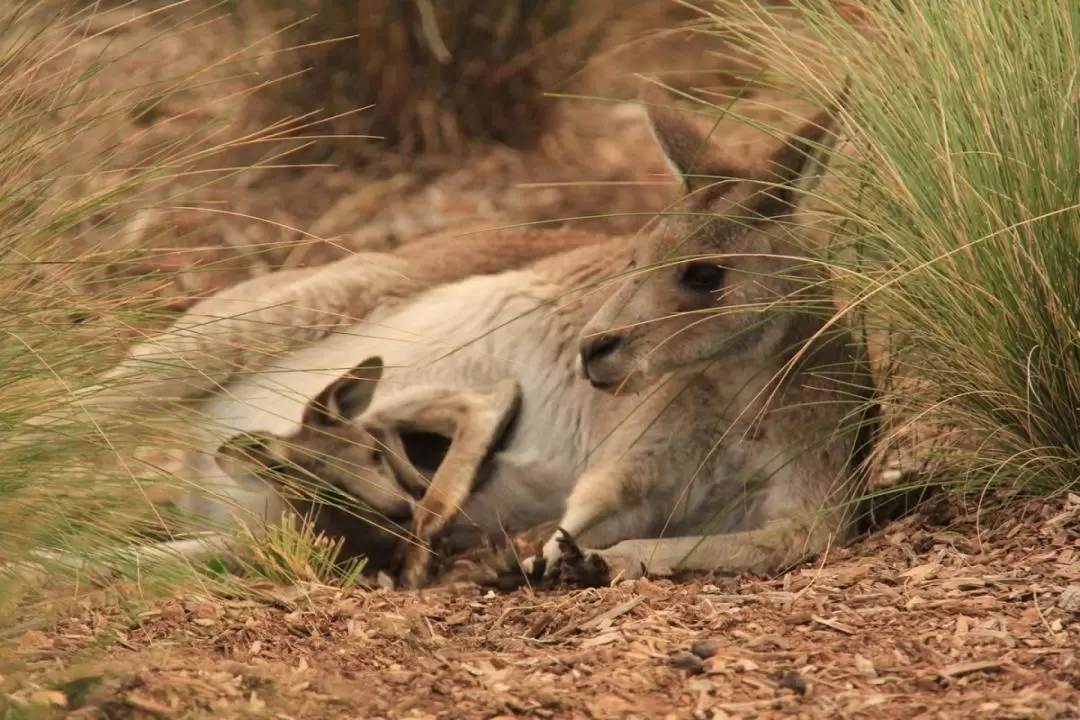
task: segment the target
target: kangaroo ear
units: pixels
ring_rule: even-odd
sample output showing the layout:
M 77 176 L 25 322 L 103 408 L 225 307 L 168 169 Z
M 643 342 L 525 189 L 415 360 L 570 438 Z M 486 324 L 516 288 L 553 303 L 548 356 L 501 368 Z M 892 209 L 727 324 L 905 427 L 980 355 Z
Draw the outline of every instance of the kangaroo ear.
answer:
M 778 187 L 769 190 L 770 199 L 777 202 L 767 202 L 760 210 L 767 215 L 788 212 L 819 185 L 823 178 L 839 136 L 833 130 L 837 111 L 846 105 L 852 81 L 849 75 L 843 88 L 832 104 L 802 125 L 774 155 L 771 160 L 772 177 L 768 181 L 777 183 Z
M 330 425 L 350 420 L 364 411 L 371 402 L 377 385 L 382 376 L 383 364 L 381 357 L 375 356 L 366 359 L 344 375 L 333 382 L 325 388 L 306 406 L 301 420 L 304 426 L 319 425 Z
M 686 191 L 691 192 L 727 179 L 739 179 L 741 174 L 724 163 L 712 139 L 714 124 L 687 113 L 682 112 L 667 105 L 671 101 L 657 88 L 648 83 L 638 96 L 646 105 L 650 130 L 673 172 L 680 177 Z

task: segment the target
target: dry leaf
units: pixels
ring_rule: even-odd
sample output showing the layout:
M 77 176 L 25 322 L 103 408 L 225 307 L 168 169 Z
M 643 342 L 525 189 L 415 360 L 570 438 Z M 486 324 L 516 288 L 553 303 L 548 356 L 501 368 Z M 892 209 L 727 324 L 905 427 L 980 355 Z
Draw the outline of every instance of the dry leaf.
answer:
M 67 696 L 62 692 L 54 690 L 42 690 L 32 694 L 30 697 L 32 703 L 38 705 L 46 705 L 63 708 L 67 707 L 68 701 Z

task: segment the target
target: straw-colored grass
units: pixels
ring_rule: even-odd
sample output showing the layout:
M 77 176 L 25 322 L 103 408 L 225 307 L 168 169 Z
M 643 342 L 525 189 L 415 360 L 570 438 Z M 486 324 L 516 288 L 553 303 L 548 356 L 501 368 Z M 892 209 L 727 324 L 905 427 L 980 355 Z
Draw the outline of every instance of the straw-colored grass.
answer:
M 830 214 L 832 234 L 823 249 L 853 316 L 865 324 L 871 341 L 888 347 L 884 398 L 896 433 L 907 422 L 960 428 L 941 482 L 1052 492 L 1069 489 L 1080 474 L 1080 265 L 1076 242 L 1078 189 L 1077 51 L 1080 9 L 1064 4 L 963 0 L 938 4 L 868 3 L 857 28 L 830 3 L 796 0 L 814 32 L 770 21 L 772 9 L 730 0 L 702 28 L 769 58 L 770 69 L 754 81 L 800 89 L 820 105 L 850 76 L 852 90 L 841 116 L 851 151 L 834 158 L 834 171 L 816 204 Z M 235 136 L 209 120 L 149 154 L 132 153 L 132 143 L 75 144 L 72 139 L 92 135 L 120 114 L 143 113 L 171 93 L 208 78 L 188 75 L 104 93 L 93 81 L 101 66 L 71 59 L 93 36 L 94 7 L 57 19 L 53 5 L 44 1 L 0 9 L 0 177 L 0 304 L 5 342 L 0 343 L 0 435 L 9 436 L 26 420 L 68 400 L 72 388 L 112 364 L 129 337 L 126 326 L 146 322 L 147 303 L 131 303 L 144 286 L 126 285 L 119 268 L 142 251 L 138 243 L 117 243 L 128 255 L 78 243 L 85 229 L 112 222 L 120 235 L 141 211 L 180 202 L 172 181 L 186 176 L 185 190 L 211 182 L 223 173 L 206 171 L 210 158 L 236 145 Z M 83 554 L 115 545 L 167 520 L 148 511 L 158 484 L 149 468 L 132 460 L 134 447 L 160 437 L 170 417 L 125 415 L 107 429 L 86 423 L 57 430 L 48 443 L 16 447 L 0 444 L 0 563 L 39 562 L 49 577 L 87 579 L 50 562 L 42 552 Z M 516 125 L 518 97 L 455 95 L 454 116 L 434 122 L 423 117 L 419 94 L 363 120 L 401 150 L 448 149 L 462 137 L 478 134 L 502 140 L 500 124 Z M 252 561 L 266 577 L 355 581 L 359 566 L 341 567 L 335 546 L 288 525 L 256 546 Z M 70 319 L 87 308 L 73 305 L 71 287 L 101 280 L 112 282 L 112 328 L 81 331 Z M 0 577 L 0 614 L 38 593 L 40 575 Z M 384 133 L 377 124 L 409 117 L 416 120 Z M 508 103 L 506 116 L 486 113 L 485 103 Z M 357 98 L 335 90 L 327 95 L 358 108 Z M 471 127 L 476 118 L 493 120 L 485 130 Z M 522 81 L 530 103 L 537 85 Z M 163 28 L 162 38 L 185 29 Z M 314 70 L 337 73 L 328 63 Z
M 151 418 L 132 411 L 104 426 L 78 419 L 27 444 L 5 442 L 23 430 L 24 421 L 68 402 L 74 389 L 116 361 L 135 328 L 159 323 L 143 269 L 151 247 L 125 238 L 142 213 L 182 204 L 189 193 L 235 173 L 216 158 L 237 143 L 255 143 L 276 128 L 253 134 L 231 127 L 227 112 L 201 119 L 174 118 L 186 131 L 164 134 L 151 123 L 130 122 L 174 96 L 233 73 L 228 56 L 194 71 L 155 68 L 124 86 L 101 83 L 103 74 L 132 58 L 112 51 L 110 38 L 141 13 L 160 28 L 148 43 L 184 43 L 214 16 L 206 7 L 178 3 L 164 11 L 105 12 L 95 5 L 72 8 L 61 3 L 42 0 L 4 5 L 0 10 L 0 330 L 0 499 L 0 618 L 54 585 L 46 580 L 78 580 L 74 593 L 107 582 L 115 569 L 145 577 L 146 570 L 120 561 L 101 564 L 91 571 L 58 559 L 79 559 L 130 540 L 166 520 L 152 505 L 159 485 L 149 467 L 133 459 L 135 445 L 169 432 L 167 415 Z M 109 318 L 86 329 L 78 319 L 89 312 Z M 243 100 L 222 91 L 221 104 Z M 128 137 L 115 130 L 128 124 L 136 128 Z M 167 272 L 155 280 L 168 282 Z
M 1070 490 L 1080 476 L 1080 178 L 1080 107 L 1078 103 L 1080 7 L 1074 4 L 969 0 L 935 3 L 862 2 L 859 27 L 851 23 L 853 4 L 798 1 L 813 32 L 796 34 L 771 21 L 768 11 L 748 1 L 737 18 L 726 3 L 726 18 L 713 17 L 708 31 L 736 36 L 753 48 L 772 51 L 774 79 L 824 102 L 850 77 L 852 93 L 842 116 L 850 150 L 834 160 L 835 177 L 819 199 L 835 224 L 827 258 L 853 309 L 865 322 L 872 340 L 887 347 L 891 369 L 884 400 L 904 422 L 956 428 L 962 437 L 951 445 L 940 482 L 954 482 L 966 490 L 1001 489 L 1046 493 Z

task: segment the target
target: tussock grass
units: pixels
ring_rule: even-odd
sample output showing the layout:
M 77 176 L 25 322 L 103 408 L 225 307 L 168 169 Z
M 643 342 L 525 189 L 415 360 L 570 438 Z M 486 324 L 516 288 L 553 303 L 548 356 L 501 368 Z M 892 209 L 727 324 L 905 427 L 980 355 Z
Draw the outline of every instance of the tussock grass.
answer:
M 1070 490 L 1080 477 L 1080 221 L 1080 109 L 1077 92 L 1080 73 L 1080 7 L 1067 3 L 998 3 L 991 0 L 960 0 L 948 3 L 868 2 L 858 26 L 835 11 L 834 3 L 798 1 L 811 32 L 794 33 L 772 20 L 767 9 L 748 1 L 738 16 L 712 17 L 709 31 L 738 37 L 750 47 L 773 53 L 772 79 L 826 103 L 849 75 L 853 89 L 842 119 L 851 150 L 834 159 L 834 176 L 818 199 L 834 230 L 824 254 L 847 298 L 849 311 L 858 313 L 890 366 L 884 400 L 899 420 L 894 432 L 910 424 L 958 429 L 960 434 L 944 444 L 949 459 L 939 480 L 968 490 L 989 488 L 1048 493 Z
M 820 252 L 843 291 L 847 310 L 863 322 L 887 363 L 885 397 L 898 432 L 908 423 L 959 427 L 964 440 L 949 447 L 949 478 L 965 488 L 993 486 L 1051 492 L 1069 489 L 1080 474 L 1080 329 L 1077 230 L 1078 174 L 1077 53 L 1080 10 L 1065 4 L 1003 3 L 979 0 L 897 7 L 888 1 L 871 6 L 857 28 L 831 4 L 796 0 L 812 31 L 776 21 L 769 6 L 729 1 L 702 28 L 770 59 L 756 83 L 803 92 L 819 106 L 850 76 L 851 94 L 842 115 L 851 151 L 834 158 L 834 173 L 817 197 L 830 233 Z M 112 221 L 120 233 L 137 210 L 175 199 L 169 185 L 231 145 L 212 123 L 147 157 L 133 157 L 124 145 L 74 145 L 70 139 L 96 132 L 121 113 L 142 112 L 195 77 L 100 95 L 91 83 L 100 66 L 68 63 L 68 55 L 89 37 L 93 8 L 45 24 L 54 7 L 44 1 L 0 10 L 0 238 L 0 368 L 0 435 L 8 437 L 25 421 L 69 400 L 72 386 L 113 364 L 126 337 L 72 330 L 70 284 L 87 282 L 116 261 L 105 248 L 74 252 L 85 228 Z M 167 436 L 174 415 L 128 413 L 104 426 L 87 421 L 55 430 L 46 443 L 0 447 L 0 564 L 37 562 L 46 577 L 105 583 L 108 577 L 53 561 L 57 552 L 81 557 L 129 541 L 171 519 L 148 507 L 163 478 L 135 458 L 134 447 Z M 476 88 L 453 71 L 470 56 L 455 54 L 421 89 L 409 85 L 434 62 L 410 35 L 371 62 L 381 72 L 392 65 L 409 71 L 384 85 L 390 99 L 377 114 L 334 115 L 364 125 L 333 127 L 338 136 L 379 133 L 405 152 L 446 149 L 468 135 L 514 142 L 510 132 L 537 133 L 522 117 L 544 122 L 528 108 L 539 96 L 537 76 L 521 75 L 522 84 Z M 340 563 L 340 546 L 291 520 L 265 538 L 251 537 L 250 573 L 271 578 L 355 583 L 363 565 Z M 367 104 L 337 84 L 350 55 L 315 60 L 315 71 L 326 76 L 304 87 L 352 109 Z M 0 616 L 40 591 L 41 575 L 0 577 Z M 516 67 L 520 38 L 485 48 L 484 68 Z M 448 79 L 463 80 L 438 118 L 429 102 L 446 90 Z M 559 15 L 552 24 L 518 29 L 546 37 L 569 21 Z M 110 569 L 138 579 L 145 569 L 118 559 Z M 438 27 L 469 35 L 461 18 L 446 16 Z M 117 326 L 146 319 L 117 313 Z M 309 51 L 328 54 L 330 45 L 313 41 Z M 345 32 L 353 20 L 332 23 Z
M 0 614 L 36 597 L 42 579 L 104 585 L 116 574 L 145 583 L 150 568 L 114 551 L 117 546 L 166 537 L 187 522 L 161 502 L 177 491 L 195 490 L 137 450 L 184 445 L 193 420 L 185 410 L 158 405 L 92 419 L 80 412 L 78 399 L 63 426 L 36 431 L 32 443 L 8 444 L 25 430 L 26 421 L 71 405 L 73 394 L 115 364 L 139 330 L 164 324 L 146 284 L 146 270 L 175 250 L 144 231 L 174 209 L 190 209 L 187 194 L 245 169 L 243 158 L 257 157 L 261 139 L 281 139 L 317 111 L 304 106 L 293 123 L 278 123 L 273 105 L 264 131 L 232 128 L 229 121 L 248 117 L 252 92 L 219 101 L 244 105 L 239 113 L 215 105 L 199 118 L 182 118 L 190 133 L 166 133 L 156 146 L 114 131 L 131 118 L 150 135 L 169 112 L 169 98 L 213 83 L 218 77 L 282 68 L 272 60 L 236 51 L 215 66 L 173 74 L 160 67 L 123 87 L 103 79 L 118 61 L 139 61 L 140 46 L 119 60 L 109 46 L 112 33 L 144 12 L 154 16 L 158 34 L 150 43 L 184 43 L 217 13 L 233 9 L 243 21 L 243 3 L 226 8 L 185 0 L 163 9 L 141 11 L 131 2 L 108 7 L 43 0 L 3 11 L 0 21 L 0 62 L 8 72 L 0 82 L 0 171 L 8 182 L 0 193 L 0 218 L 7 220 L 0 243 L 0 301 L 5 309 L 0 417 Z M 608 32 L 598 21 L 651 1 L 593 9 L 556 0 L 523 6 L 517 18 L 505 4 L 475 3 L 475 13 L 439 9 L 438 24 L 455 55 L 448 67 L 432 74 L 427 51 L 393 33 L 411 26 L 386 20 L 428 4 L 386 7 L 379 23 L 361 18 L 375 53 L 366 59 L 377 67 L 362 86 L 383 91 L 380 113 L 359 115 L 386 131 L 391 146 L 438 151 L 474 135 L 525 145 L 545 124 L 540 74 L 576 69 L 590 47 L 567 47 L 573 38 L 551 39 L 581 19 L 585 34 Z M 261 573 L 279 577 L 331 576 L 348 583 L 359 569 L 336 561 L 339 550 L 291 525 L 266 538 L 246 537 Z M 342 70 L 318 43 L 306 47 L 316 77 L 329 77 Z M 336 143 L 365 143 L 343 126 L 332 126 Z M 345 90 L 324 98 L 358 109 L 363 105 Z M 453 103 L 433 116 L 431 99 L 450 91 Z M 77 319 L 97 313 L 110 319 L 83 329 Z M 387 69 L 405 72 L 406 82 L 396 84 L 384 76 Z M 347 27 L 328 13 L 333 31 Z M 301 78 L 306 93 L 322 87 Z M 139 378 L 133 377 L 129 395 L 137 395 Z M 105 226 L 114 230 L 114 237 L 101 241 Z M 274 86 L 250 88 L 273 96 Z M 409 125 L 414 110 L 423 127 Z M 484 19 L 510 22 L 496 27 Z M 493 33 L 499 42 L 482 42 Z
M 300 517 L 293 513 L 286 513 L 278 525 L 268 525 L 265 538 L 249 534 L 247 538 L 247 552 L 233 559 L 236 567 L 226 578 L 261 578 L 278 583 L 286 584 L 302 581 L 345 587 L 367 587 L 361 577 L 366 565 L 366 559 L 343 557 L 344 538 L 332 538 L 316 529 L 311 517 Z
M 281 130 L 280 124 L 256 133 L 231 127 L 228 114 L 174 118 L 186 131 L 163 134 L 159 143 L 140 135 L 162 130 L 137 119 L 171 97 L 229 75 L 229 57 L 190 73 L 159 68 L 123 87 L 102 81 L 106 73 L 157 43 L 182 43 L 215 17 L 212 9 L 180 1 L 166 9 L 139 11 L 127 4 L 120 15 L 109 15 L 97 6 L 39 0 L 0 7 L 0 353 L 0 622 L 73 579 L 76 592 L 108 584 L 118 573 L 148 588 L 151 568 L 107 551 L 162 526 L 169 518 L 151 502 L 161 496 L 165 475 L 137 459 L 136 446 L 175 434 L 172 414 L 129 411 L 106 422 L 77 417 L 67 425 L 40 433 L 32 443 L 11 443 L 28 419 L 65 405 L 78 385 L 115 363 L 136 328 L 160 323 L 145 277 L 145 245 L 125 237 L 145 212 L 182 203 L 187 193 L 239 172 L 219 159 L 235 144 L 253 144 Z M 142 11 L 152 17 L 157 34 L 125 55 L 114 52 L 111 38 Z M 110 321 L 83 328 L 77 318 L 87 312 L 102 312 Z M 132 135 L 126 137 L 115 129 L 134 116 Z M 244 100 L 223 93 L 225 104 Z M 94 556 L 93 566 L 77 561 Z

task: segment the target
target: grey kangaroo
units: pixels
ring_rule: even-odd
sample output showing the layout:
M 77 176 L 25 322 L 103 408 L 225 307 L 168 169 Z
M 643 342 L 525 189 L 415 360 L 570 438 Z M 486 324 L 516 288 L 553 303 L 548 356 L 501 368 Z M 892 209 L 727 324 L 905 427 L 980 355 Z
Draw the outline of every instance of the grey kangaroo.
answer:
M 772 571 L 849 539 L 857 512 L 850 501 L 866 484 L 866 462 L 876 426 L 875 391 L 862 348 L 842 324 L 831 322 L 825 271 L 808 260 L 800 245 L 800 206 L 825 167 L 813 152 L 826 144 L 828 111 L 807 123 L 755 173 L 733 167 L 693 119 L 656 107 L 649 114 L 656 138 L 683 182 L 684 197 L 647 235 L 608 241 L 541 260 L 528 269 L 446 285 L 372 317 L 318 352 L 363 359 L 350 374 L 309 390 L 316 398 L 293 412 L 302 416 L 299 426 L 233 437 L 216 454 L 236 477 L 238 458 L 254 459 L 253 474 L 280 487 L 286 478 L 304 475 L 396 520 L 396 527 L 373 530 L 384 537 L 411 531 L 419 538 L 403 571 L 408 586 L 425 581 L 424 548 L 437 535 L 496 535 L 559 518 L 560 529 L 524 567 L 536 575 L 555 572 L 571 538 L 612 572 L 627 577 L 689 570 Z M 448 439 L 444 459 L 411 463 L 400 433 L 431 433 Z M 403 331 L 414 339 L 408 348 L 370 339 L 373 326 Z M 618 292 L 596 292 L 596 284 L 624 274 Z M 365 529 L 355 547 L 385 553 Z M 315 354 L 292 357 L 290 368 L 311 367 Z M 440 355 L 442 345 L 461 347 Z

